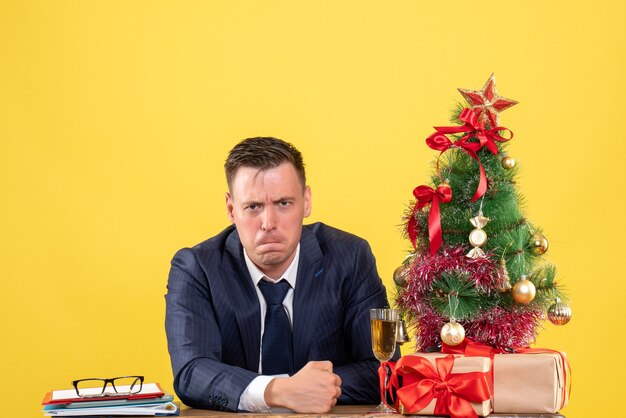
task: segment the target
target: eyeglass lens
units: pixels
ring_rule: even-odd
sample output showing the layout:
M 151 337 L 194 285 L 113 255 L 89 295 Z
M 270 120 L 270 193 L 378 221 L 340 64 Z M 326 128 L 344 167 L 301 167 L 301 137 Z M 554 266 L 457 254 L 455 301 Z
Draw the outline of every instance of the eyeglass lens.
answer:
M 110 379 L 84 379 L 75 382 L 75 386 L 79 396 L 84 397 L 93 397 L 107 395 L 109 396 L 134 394 L 140 392 L 142 387 L 142 379 L 138 376 L 127 376 L 123 377 L 118 377 Z

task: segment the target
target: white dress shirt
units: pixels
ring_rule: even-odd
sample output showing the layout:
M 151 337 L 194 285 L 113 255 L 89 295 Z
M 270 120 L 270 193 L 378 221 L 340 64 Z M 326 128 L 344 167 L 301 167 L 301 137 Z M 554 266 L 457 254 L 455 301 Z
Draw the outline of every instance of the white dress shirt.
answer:
M 285 374 L 273 376 L 262 375 L 262 341 L 267 305 L 258 285 L 261 280 L 276 282 L 285 279 L 291 286 L 282 302 L 291 325 L 293 326 L 293 297 L 296 284 L 298 266 L 299 262 L 300 244 L 296 247 L 294 259 L 278 281 L 266 277 L 252 261 L 249 257 L 244 248 L 244 254 L 245 262 L 255 288 L 260 305 L 261 317 L 261 342 L 259 348 L 259 369 L 258 371 L 261 376 L 256 377 L 246 388 L 242 393 L 239 402 L 238 409 L 253 412 L 272 412 L 265 402 L 264 395 L 267 386 L 276 376 L 285 377 L 289 376 Z M 286 408 L 281 410 L 289 411 Z

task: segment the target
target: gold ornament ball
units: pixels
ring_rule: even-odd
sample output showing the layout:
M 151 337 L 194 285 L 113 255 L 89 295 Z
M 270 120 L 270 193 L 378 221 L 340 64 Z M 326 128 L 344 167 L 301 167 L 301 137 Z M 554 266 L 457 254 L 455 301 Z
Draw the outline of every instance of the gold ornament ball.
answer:
M 516 160 L 509 156 L 505 156 L 501 161 L 502 167 L 508 170 L 510 170 L 514 168 L 516 164 Z
M 523 304 L 527 304 L 531 302 L 534 298 L 536 294 L 536 289 L 533 283 L 529 280 L 525 278 L 522 278 L 515 283 L 512 290 L 512 295 L 514 299 L 517 303 Z
M 450 188 L 450 184 L 444 181 L 445 182 L 441 182 L 437 187 L 445 187 Z
M 402 287 L 406 286 L 406 284 L 410 270 L 410 269 L 409 265 L 405 264 L 404 264 L 395 269 L 395 270 L 393 274 L 393 278 L 396 285 L 400 287 Z
M 532 235 L 530 242 L 532 250 L 535 254 L 541 255 L 546 253 L 549 247 L 549 243 L 547 239 L 542 234 L 536 233 Z
M 548 308 L 547 314 L 549 321 L 555 325 L 565 325 L 570 321 L 572 314 L 571 308 L 566 304 L 558 301 L 554 304 Z
M 469 236 L 469 241 L 472 246 L 477 247 L 484 245 L 487 240 L 487 235 L 485 231 L 477 228 L 472 231 Z
M 455 346 L 459 344 L 464 341 L 465 335 L 465 331 L 462 325 L 454 321 L 452 321 L 445 324 L 442 328 L 440 334 L 442 341 L 446 344 L 450 346 Z

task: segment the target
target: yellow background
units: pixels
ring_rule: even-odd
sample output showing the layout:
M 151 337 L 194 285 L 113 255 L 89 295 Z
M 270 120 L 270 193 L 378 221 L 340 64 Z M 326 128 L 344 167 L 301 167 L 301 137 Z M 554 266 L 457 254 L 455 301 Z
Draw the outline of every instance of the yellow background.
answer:
M 571 296 L 574 315 L 570 325 L 559 328 L 547 323 L 537 345 L 567 351 L 574 369 L 571 405 L 563 411 L 569 418 L 619 414 L 625 369 L 620 343 L 624 341 L 624 188 L 623 183 L 626 38 L 624 5 L 618 1 L 380 1 L 170 1 L 2 1 L 0 8 L 0 367 L 0 391 L 6 406 L 19 405 L 21 417 L 41 416 L 40 401 L 47 390 L 67 387 L 74 378 L 138 373 L 172 391 L 172 378 L 164 331 L 164 294 L 170 259 L 177 249 L 200 242 L 227 226 L 222 165 L 228 150 L 241 138 L 270 134 L 293 142 L 304 153 L 315 204 L 311 221 L 321 220 L 365 237 L 372 245 L 381 275 L 391 290 L 391 275 L 410 247 L 397 229 L 413 188 L 428 181 L 434 154 L 423 142 L 435 125 L 447 124 L 450 110 L 460 98 L 456 87 L 479 89 L 494 71 L 500 95 L 521 101 L 502 115 L 502 123 L 516 133 L 510 151 L 522 167 L 518 185 L 525 196 L 527 217 L 543 228 L 550 241 L 549 257 Z

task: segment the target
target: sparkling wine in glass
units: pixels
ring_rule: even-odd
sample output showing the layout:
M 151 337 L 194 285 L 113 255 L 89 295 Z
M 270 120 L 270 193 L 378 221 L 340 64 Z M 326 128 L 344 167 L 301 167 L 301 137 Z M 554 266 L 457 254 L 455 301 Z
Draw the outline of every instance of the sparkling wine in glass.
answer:
M 376 358 L 382 363 L 389 361 L 393 357 L 396 347 L 396 332 L 398 320 L 398 311 L 393 309 L 385 308 L 379 309 L 370 309 L 370 316 L 372 343 L 372 350 Z M 396 411 L 384 403 L 384 399 L 381 399 L 381 403 L 376 409 L 376 413 L 395 413 Z M 385 374 L 385 382 L 382 382 L 386 388 L 387 382 L 387 377 Z

